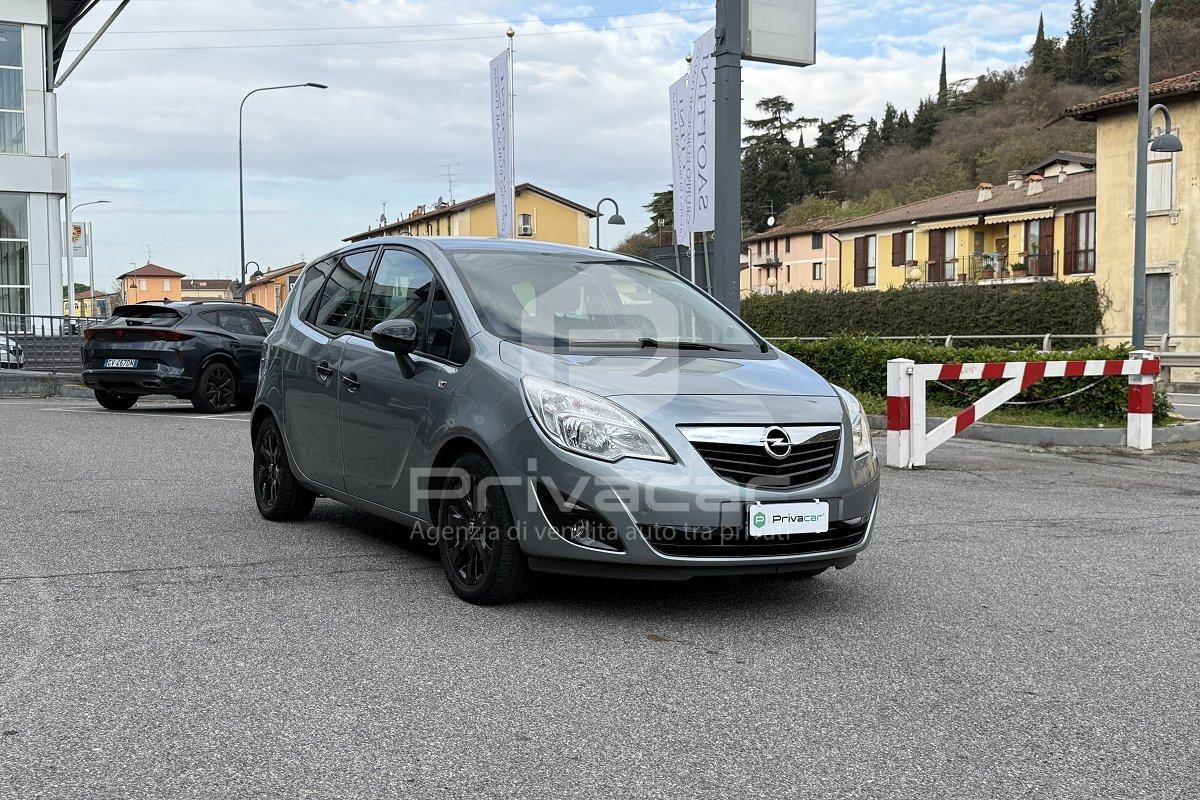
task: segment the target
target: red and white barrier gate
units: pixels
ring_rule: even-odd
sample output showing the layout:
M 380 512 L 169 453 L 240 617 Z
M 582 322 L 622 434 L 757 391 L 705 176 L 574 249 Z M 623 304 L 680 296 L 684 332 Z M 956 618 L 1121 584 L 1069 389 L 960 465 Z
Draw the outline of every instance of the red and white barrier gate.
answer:
M 926 454 L 1041 379 L 1057 377 L 1097 377 L 1125 375 L 1129 377 L 1127 441 L 1129 447 L 1145 450 L 1152 448 L 1153 391 L 1154 377 L 1161 370 L 1157 354 L 1142 350 L 1133 352 L 1127 360 L 1042 361 L 951 364 L 918 364 L 908 359 L 890 359 L 887 368 L 887 466 L 909 468 L 926 465 Z M 1008 380 L 952 418 L 926 433 L 926 385 L 927 381 L 996 380 Z

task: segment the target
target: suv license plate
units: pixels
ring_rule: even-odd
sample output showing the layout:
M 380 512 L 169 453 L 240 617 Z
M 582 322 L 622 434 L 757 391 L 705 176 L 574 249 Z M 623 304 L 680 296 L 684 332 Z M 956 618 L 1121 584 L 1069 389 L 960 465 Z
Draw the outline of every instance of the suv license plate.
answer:
M 807 501 L 788 503 L 756 503 L 748 506 L 748 520 L 747 531 L 750 537 L 812 533 L 823 533 L 829 530 L 829 504 L 823 501 Z
M 104 368 L 136 368 L 138 363 L 138 359 L 114 358 L 109 358 L 104 361 Z

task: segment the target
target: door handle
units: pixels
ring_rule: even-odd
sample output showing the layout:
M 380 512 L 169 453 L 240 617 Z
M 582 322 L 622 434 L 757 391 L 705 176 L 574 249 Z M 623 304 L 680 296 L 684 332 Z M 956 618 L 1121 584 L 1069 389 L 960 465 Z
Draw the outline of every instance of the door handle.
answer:
M 320 361 L 315 365 L 314 370 L 318 378 L 323 381 L 328 381 L 331 377 L 333 373 L 332 365 L 325 361 Z
M 354 393 L 359 389 L 360 384 L 355 373 L 350 373 L 350 374 L 342 376 L 342 381 L 347 387 L 349 392 Z

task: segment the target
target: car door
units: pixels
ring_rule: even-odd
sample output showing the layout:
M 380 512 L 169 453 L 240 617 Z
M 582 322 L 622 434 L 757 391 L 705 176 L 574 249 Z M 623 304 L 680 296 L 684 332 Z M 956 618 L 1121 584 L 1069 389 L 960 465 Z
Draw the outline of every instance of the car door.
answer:
M 287 330 L 281 371 L 281 388 L 289 453 L 302 474 L 310 480 L 338 490 L 344 489 L 342 445 L 338 421 L 339 369 L 347 332 L 357 328 L 359 310 L 368 273 L 379 248 L 371 247 L 333 256 L 317 265 L 321 287 L 308 302 L 298 307 L 299 322 Z
M 233 308 L 224 308 L 219 311 L 219 327 L 233 338 L 232 346 L 243 388 L 248 389 L 256 386 L 263 341 L 265 340 L 266 332 L 256 316 L 249 309 Z
M 408 499 L 411 491 L 404 469 L 417 432 L 431 424 L 428 393 L 422 389 L 428 372 L 419 368 L 413 379 L 405 379 L 394 354 L 375 347 L 369 336 L 370 329 L 381 321 L 408 318 L 417 324 L 421 342 L 426 336 L 427 305 L 434 282 L 433 270 L 427 261 L 413 250 L 401 247 L 384 248 L 365 300 L 361 335 L 347 338 L 341 369 L 339 411 L 343 445 L 346 490 L 353 495 L 399 512 L 412 513 Z

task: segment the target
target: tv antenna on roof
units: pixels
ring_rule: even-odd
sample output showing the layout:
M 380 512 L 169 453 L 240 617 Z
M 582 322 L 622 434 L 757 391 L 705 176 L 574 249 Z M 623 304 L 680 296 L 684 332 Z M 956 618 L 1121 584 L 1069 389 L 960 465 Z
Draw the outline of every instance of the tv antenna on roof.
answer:
M 382 207 L 382 211 L 379 220 L 381 227 L 387 225 L 386 208 L 387 203 L 386 199 L 381 201 Z
M 449 203 L 454 205 L 454 191 L 455 183 L 454 178 L 460 176 L 462 173 L 453 171 L 453 169 L 459 167 L 459 162 L 436 165 L 439 170 L 444 170 L 444 173 L 439 172 L 439 176 L 444 175 L 447 182 Z

